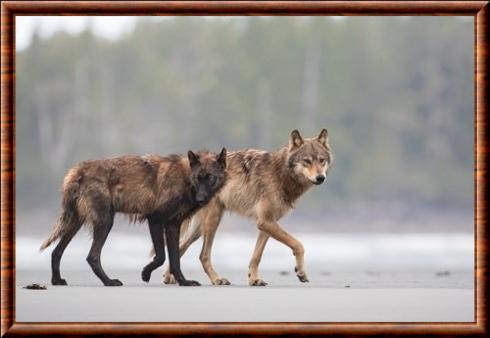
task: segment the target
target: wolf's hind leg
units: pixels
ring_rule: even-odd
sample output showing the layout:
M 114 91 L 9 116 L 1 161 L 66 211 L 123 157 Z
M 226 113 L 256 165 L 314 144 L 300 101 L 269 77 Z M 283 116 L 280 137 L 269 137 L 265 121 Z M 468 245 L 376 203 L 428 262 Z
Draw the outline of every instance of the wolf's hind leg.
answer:
M 98 220 L 94 225 L 93 238 L 93 242 L 90 250 L 88 255 L 86 259 L 93 271 L 97 276 L 103 282 L 105 286 L 121 286 L 122 282 L 117 279 L 110 279 L 105 272 L 102 267 L 100 258 L 102 249 L 105 243 L 109 233 L 112 228 L 114 219 L 114 213 L 111 211 L 105 215 Z
M 164 233 L 163 229 L 164 229 L 163 223 L 156 220 L 149 219 L 149 227 L 155 253 L 152 262 L 145 266 L 142 272 L 142 281 L 149 282 L 152 272 L 157 268 L 163 265 L 165 260 L 165 249 Z
M 211 255 L 212 247 L 215 235 L 225 208 L 216 201 L 210 206 L 208 206 L 207 212 L 204 216 L 203 222 L 201 228 L 203 235 L 203 245 L 202 250 L 200 255 L 200 259 L 203 267 L 206 273 L 210 279 L 213 285 L 229 285 L 231 284 L 228 279 L 220 277 L 212 267 L 211 259 Z
M 258 270 L 258 266 L 260 262 L 263 252 L 269 237 L 264 231 L 260 231 L 257 239 L 255 249 L 253 255 L 249 264 L 249 275 L 248 273 L 249 281 L 249 285 L 254 286 L 264 286 L 268 284 L 259 277 Z
M 60 262 L 63 254 L 67 246 L 78 231 L 82 225 L 79 221 L 78 223 L 73 222 L 66 232 L 62 236 L 59 242 L 55 248 L 52 253 L 51 259 L 52 275 L 51 281 L 52 285 L 68 285 L 65 279 L 61 278 L 60 269 Z

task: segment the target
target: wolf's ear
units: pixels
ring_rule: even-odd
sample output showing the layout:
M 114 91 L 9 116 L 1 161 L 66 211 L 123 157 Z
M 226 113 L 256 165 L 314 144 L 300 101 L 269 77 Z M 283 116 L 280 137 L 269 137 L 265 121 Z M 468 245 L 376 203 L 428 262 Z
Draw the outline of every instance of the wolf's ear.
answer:
M 329 146 L 328 137 L 328 132 L 326 128 L 322 129 L 318 137 L 317 138 L 318 142 L 327 147 Z
M 301 146 L 304 142 L 304 141 L 300 134 L 298 130 L 296 130 L 296 129 L 292 131 L 290 135 L 289 150 L 291 150 Z
M 197 155 L 193 152 L 190 149 L 188 152 L 188 157 L 191 168 L 196 166 L 200 164 L 200 161 L 198 155 Z
M 224 168 L 226 168 L 226 160 L 227 152 L 226 148 L 223 147 L 222 151 L 220 153 L 217 158 L 217 162 Z

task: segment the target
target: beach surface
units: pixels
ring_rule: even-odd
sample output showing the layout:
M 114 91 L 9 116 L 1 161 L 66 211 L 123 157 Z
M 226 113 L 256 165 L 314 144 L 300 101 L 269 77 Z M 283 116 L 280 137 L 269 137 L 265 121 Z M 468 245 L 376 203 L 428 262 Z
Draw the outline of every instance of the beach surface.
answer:
M 327 234 L 302 234 L 298 236 L 306 247 L 306 265 L 310 283 L 300 283 L 294 273 L 294 258 L 289 249 L 274 241 L 268 243 L 260 268 L 261 277 L 270 284 L 265 287 L 248 287 L 247 267 L 255 242 L 255 236 L 220 234 L 213 251 L 213 259 L 216 271 L 233 283 L 229 286 L 212 286 L 199 263 L 200 243 L 196 243 L 182 259 L 182 270 L 187 278 L 197 280 L 204 285 L 197 287 L 183 287 L 162 284 L 163 267 L 155 270 L 149 284 L 140 280 L 141 269 L 149 262 L 150 239 L 148 235 L 116 233 L 111 234 L 102 254 L 102 263 L 109 277 L 119 279 L 125 284 L 121 287 L 104 287 L 92 271 L 85 260 L 91 241 L 87 236 L 77 236 L 67 249 L 61 263 L 62 276 L 67 280 L 69 286 L 50 286 L 50 248 L 41 254 L 37 250 L 43 238 L 18 237 L 16 243 L 16 321 L 23 322 L 256 322 L 280 321 L 293 322 L 474 322 L 474 303 L 473 236 L 469 234 Z M 29 290 L 22 287 L 34 283 L 47 285 L 47 290 Z
M 79 321 L 108 322 L 264 322 L 272 321 L 297 322 L 474 322 L 474 295 L 471 272 L 399 272 L 391 271 L 327 272 L 310 274 L 311 283 L 301 284 L 292 272 L 280 271 L 267 271 L 262 275 L 270 284 L 265 287 L 251 287 L 247 285 L 245 276 L 236 272 L 228 275 L 234 284 L 229 286 L 211 286 L 201 271 L 186 272 L 187 278 L 197 279 L 204 284 L 199 287 L 183 287 L 162 284 L 160 270 L 155 271 L 149 284 L 141 282 L 138 271 L 108 271 L 111 277 L 120 279 L 125 285 L 121 287 L 104 287 L 91 271 L 67 271 L 63 274 L 70 286 L 47 286 L 47 290 L 29 290 L 21 288 L 31 282 L 46 282 L 50 275 L 44 271 L 18 271 L 16 298 L 16 322 L 75 322 Z

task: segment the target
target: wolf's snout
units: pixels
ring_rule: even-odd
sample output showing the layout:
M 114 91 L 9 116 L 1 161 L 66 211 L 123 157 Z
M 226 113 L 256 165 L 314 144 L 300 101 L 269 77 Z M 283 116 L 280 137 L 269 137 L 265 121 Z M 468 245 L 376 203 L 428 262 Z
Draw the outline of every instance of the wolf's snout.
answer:
M 205 201 L 207 197 L 206 194 L 202 193 L 198 193 L 197 195 L 196 193 L 196 201 L 199 203 L 201 203 Z
M 316 175 L 315 184 L 319 185 L 320 184 L 322 184 L 325 180 L 327 178 L 323 175 L 318 175 L 317 177 Z

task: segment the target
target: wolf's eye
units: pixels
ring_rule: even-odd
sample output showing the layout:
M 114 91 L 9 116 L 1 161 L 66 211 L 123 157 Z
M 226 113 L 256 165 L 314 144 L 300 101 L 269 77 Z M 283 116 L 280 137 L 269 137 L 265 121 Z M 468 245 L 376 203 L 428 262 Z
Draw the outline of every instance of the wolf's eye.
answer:
M 216 180 L 216 177 L 212 175 L 207 175 L 207 179 L 210 184 L 214 184 Z
M 320 164 L 324 164 L 325 163 L 325 159 L 323 158 L 319 158 L 319 162 Z
M 309 165 L 311 165 L 312 161 L 308 158 L 304 158 L 306 159 L 303 159 L 304 164 Z

